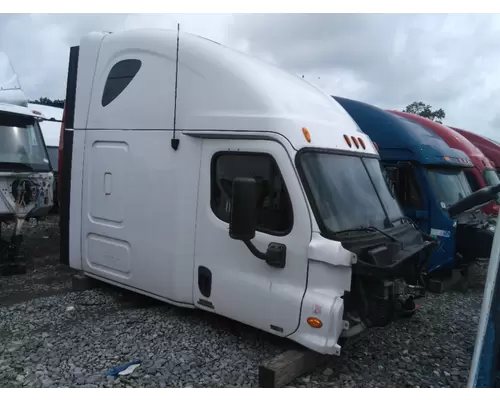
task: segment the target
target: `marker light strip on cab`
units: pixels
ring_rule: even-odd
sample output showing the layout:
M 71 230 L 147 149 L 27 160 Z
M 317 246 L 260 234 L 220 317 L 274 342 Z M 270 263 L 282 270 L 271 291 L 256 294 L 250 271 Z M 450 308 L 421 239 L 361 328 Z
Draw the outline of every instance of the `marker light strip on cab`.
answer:
M 365 148 L 366 150 L 366 147 L 363 139 L 362 138 L 358 138 L 359 143 L 360 143 L 364 150 Z
M 357 149 L 358 148 L 359 150 L 359 143 L 357 138 L 353 136 L 351 136 L 351 138 L 353 142 Z
M 344 138 L 346 142 L 349 146 L 350 147 L 352 147 L 352 144 L 350 138 L 346 135 L 344 135 Z

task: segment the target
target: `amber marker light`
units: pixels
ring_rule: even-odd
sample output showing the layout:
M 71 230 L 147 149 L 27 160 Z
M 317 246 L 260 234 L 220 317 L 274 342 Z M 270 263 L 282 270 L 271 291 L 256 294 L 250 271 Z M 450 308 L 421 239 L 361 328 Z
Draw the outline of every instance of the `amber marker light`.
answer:
M 321 328 L 323 325 L 321 320 L 317 318 L 313 317 L 309 317 L 307 320 L 307 322 L 311 327 L 316 328 Z
M 352 147 L 351 139 L 346 135 L 344 135 L 344 138 L 346 142 L 349 146 L 350 147 Z
M 311 136 L 309 130 L 307 128 L 303 127 L 302 130 L 304 136 L 308 143 L 309 142 L 310 144 L 311 140 Z

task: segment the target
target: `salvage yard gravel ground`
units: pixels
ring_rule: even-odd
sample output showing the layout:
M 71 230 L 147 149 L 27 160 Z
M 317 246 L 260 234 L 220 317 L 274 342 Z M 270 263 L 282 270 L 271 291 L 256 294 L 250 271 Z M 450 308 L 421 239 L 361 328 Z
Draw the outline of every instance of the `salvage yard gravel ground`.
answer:
M 72 271 L 53 263 L 57 259 L 56 246 L 46 244 L 46 259 L 51 261 L 44 270 L 39 253 L 37 266 L 28 269 L 27 276 L 0 277 L 0 387 L 199 387 L 258 386 L 258 364 L 286 350 L 290 343 L 221 317 L 194 310 L 186 310 L 171 306 L 104 285 L 86 292 L 69 292 Z M 414 317 L 396 322 L 387 327 L 374 329 L 361 340 L 320 368 L 291 382 L 290 387 L 465 387 L 474 346 L 486 268 L 477 266 L 471 273 L 471 284 L 467 293 L 451 292 L 439 295 L 427 294 L 422 308 Z M 58 241 L 56 220 L 52 219 L 38 227 L 27 242 L 30 246 L 48 236 L 51 241 Z M 116 366 L 141 359 L 141 365 L 130 376 L 106 377 L 107 372 Z M 27 282 L 26 289 L 19 285 L 23 279 Z

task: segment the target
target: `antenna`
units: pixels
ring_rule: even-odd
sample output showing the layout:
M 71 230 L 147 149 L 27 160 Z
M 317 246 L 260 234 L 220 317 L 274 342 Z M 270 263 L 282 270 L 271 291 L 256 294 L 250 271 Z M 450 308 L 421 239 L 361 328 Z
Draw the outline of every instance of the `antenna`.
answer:
M 176 136 L 176 120 L 177 98 L 178 76 L 179 47 L 179 39 L 180 25 L 178 22 L 177 27 L 177 34 L 176 57 L 176 61 L 175 84 L 174 106 L 173 129 L 173 136 L 171 140 L 171 146 L 174 150 L 175 151 L 178 149 L 179 145 L 179 140 Z

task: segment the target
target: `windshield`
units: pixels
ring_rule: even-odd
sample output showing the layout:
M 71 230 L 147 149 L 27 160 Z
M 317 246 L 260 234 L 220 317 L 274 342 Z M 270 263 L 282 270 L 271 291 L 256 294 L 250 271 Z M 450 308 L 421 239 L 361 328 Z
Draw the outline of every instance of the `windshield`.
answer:
M 386 228 L 386 221 L 398 219 L 403 217 L 400 207 L 391 193 L 383 176 L 379 161 L 373 158 L 362 158 L 355 156 L 341 155 L 330 153 L 307 152 L 302 155 L 300 160 L 307 186 L 309 187 L 320 219 L 325 228 L 330 232 L 337 232 L 365 227 L 374 227 L 380 229 Z
M 52 165 L 53 171 L 57 172 L 58 168 L 58 147 L 50 146 L 48 146 L 47 149 L 51 165 Z
M 472 193 L 471 188 L 462 169 L 427 169 L 427 171 L 431 185 L 439 202 L 443 208 L 448 207 Z
M 500 180 L 498 176 L 496 171 L 493 169 L 486 169 L 484 172 L 484 178 L 488 186 L 497 186 L 499 183 L 500 185 Z
M 41 172 L 48 172 L 50 169 L 48 157 L 44 143 L 42 139 L 40 130 L 34 119 L 29 117 L 18 115 L 2 113 L 0 116 L 0 171 L 10 171 L 20 169 Z
M 494 169 L 486 169 L 484 172 L 484 178 L 488 186 L 496 186 L 500 184 L 500 179 L 497 173 Z M 497 198 L 496 203 L 500 205 L 500 198 Z

